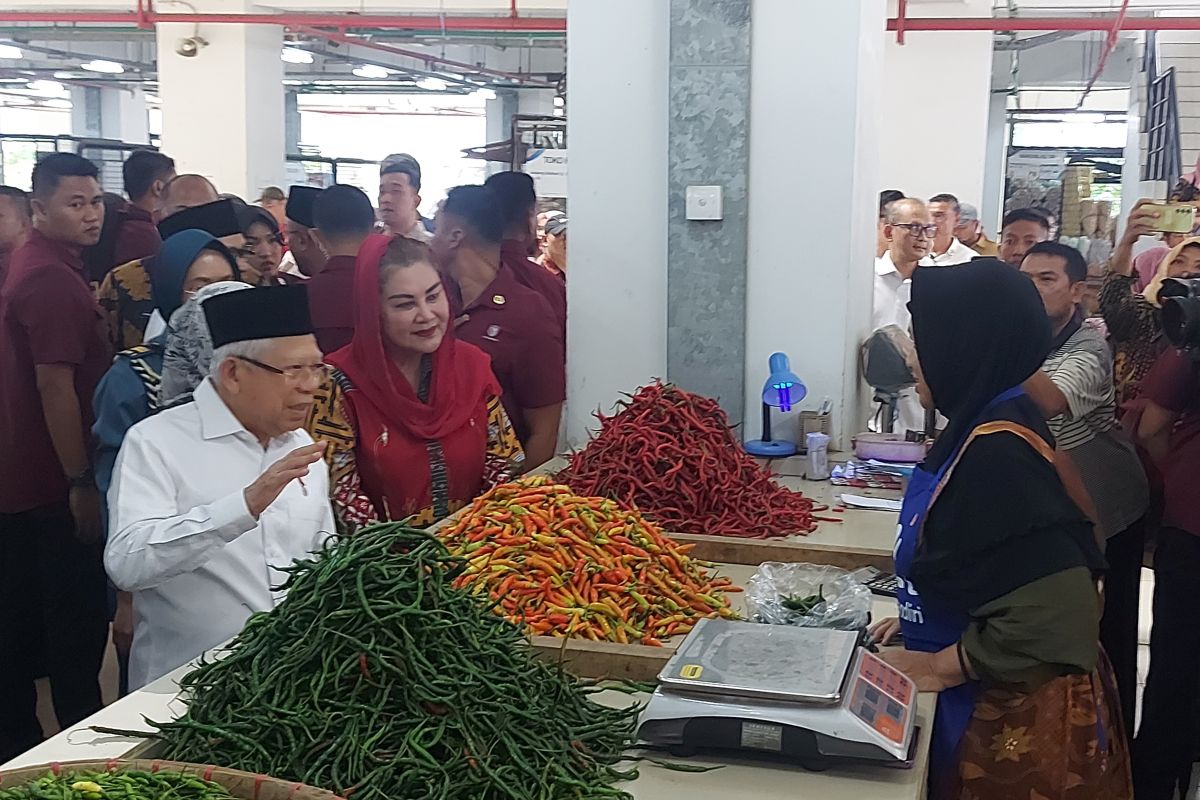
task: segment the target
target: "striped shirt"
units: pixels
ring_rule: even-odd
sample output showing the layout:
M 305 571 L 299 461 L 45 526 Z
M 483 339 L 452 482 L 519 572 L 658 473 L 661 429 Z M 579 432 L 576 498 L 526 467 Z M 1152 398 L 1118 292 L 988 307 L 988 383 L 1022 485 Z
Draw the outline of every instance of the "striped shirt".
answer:
M 1112 358 L 1107 344 L 1099 331 L 1085 323 L 1058 349 L 1049 355 L 1042 368 L 1067 399 L 1068 411 L 1048 423 L 1060 449 L 1070 450 L 1095 438 L 1099 434 L 1117 428 L 1115 393 L 1112 374 Z
M 1042 368 L 1067 399 L 1067 412 L 1047 422 L 1060 449 L 1069 451 L 1098 515 L 1098 526 L 1106 538 L 1123 532 L 1142 517 L 1148 505 L 1148 485 L 1141 463 L 1132 444 L 1117 423 L 1112 358 L 1103 334 L 1086 322 L 1067 341 L 1047 358 Z

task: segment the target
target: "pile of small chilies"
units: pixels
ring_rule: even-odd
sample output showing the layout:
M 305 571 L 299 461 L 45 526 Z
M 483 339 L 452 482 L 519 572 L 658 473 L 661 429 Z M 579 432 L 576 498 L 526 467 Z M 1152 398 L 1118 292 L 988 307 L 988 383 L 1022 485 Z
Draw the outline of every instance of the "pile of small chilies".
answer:
M 661 639 L 691 631 L 696 621 L 705 617 L 734 616 L 724 592 L 739 591 L 727 578 L 713 578 L 698 562 L 685 555 L 692 545 L 679 545 L 666 537 L 640 514 L 609 499 L 579 496 L 566 486 L 542 476 L 496 487 L 463 512 L 454 524 L 438 532 L 453 553 L 467 559 L 466 569 L 454 582 L 494 601 L 497 612 L 534 633 L 624 643 L 661 644 Z
M 640 389 L 612 416 L 597 414 L 602 429 L 583 449 L 572 456 L 569 467 L 557 477 L 579 494 L 609 497 L 636 507 L 671 532 L 761 538 L 809 533 L 817 527 L 814 512 L 824 510 L 811 500 L 774 482 L 767 471 L 748 455 L 730 429 L 728 418 L 716 401 L 658 382 Z

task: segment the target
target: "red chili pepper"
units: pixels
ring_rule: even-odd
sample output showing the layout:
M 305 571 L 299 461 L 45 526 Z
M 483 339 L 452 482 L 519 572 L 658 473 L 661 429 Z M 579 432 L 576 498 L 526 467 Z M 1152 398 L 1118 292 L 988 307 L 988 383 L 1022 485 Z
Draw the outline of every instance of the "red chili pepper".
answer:
M 358 661 L 360 670 L 363 676 L 369 680 L 371 680 L 372 676 L 368 666 L 367 657 L 365 653 L 360 653 Z
M 639 508 L 669 531 L 760 538 L 809 533 L 817 527 L 814 512 L 826 510 L 801 494 L 782 487 L 745 452 L 717 401 L 659 382 L 641 388 L 610 417 L 599 413 L 600 431 L 583 450 L 577 452 L 559 478 L 579 494 L 606 496 Z

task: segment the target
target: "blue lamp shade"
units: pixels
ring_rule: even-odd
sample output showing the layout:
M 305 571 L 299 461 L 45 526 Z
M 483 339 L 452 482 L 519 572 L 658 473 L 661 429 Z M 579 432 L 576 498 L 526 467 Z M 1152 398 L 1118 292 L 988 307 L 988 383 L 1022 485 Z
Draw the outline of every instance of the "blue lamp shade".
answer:
M 791 371 L 790 363 L 787 355 L 781 352 L 776 352 L 769 357 L 770 375 L 763 387 L 762 397 L 763 403 L 769 406 L 776 407 L 786 412 L 805 398 L 807 389 L 798 376 Z

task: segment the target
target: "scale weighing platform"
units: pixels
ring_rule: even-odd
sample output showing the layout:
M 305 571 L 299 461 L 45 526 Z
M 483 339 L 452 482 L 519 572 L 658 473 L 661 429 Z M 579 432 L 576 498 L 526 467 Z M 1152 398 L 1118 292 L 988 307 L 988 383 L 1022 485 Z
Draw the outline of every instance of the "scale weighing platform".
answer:
M 683 757 L 704 750 L 744 751 L 775 756 L 817 771 L 846 760 L 910 768 L 917 739 L 915 724 L 918 692 L 913 681 L 859 645 L 860 633 L 704 618 L 697 625 L 659 674 L 659 684 L 639 719 L 638 738 Z

